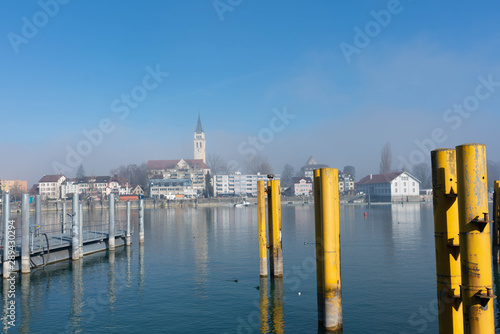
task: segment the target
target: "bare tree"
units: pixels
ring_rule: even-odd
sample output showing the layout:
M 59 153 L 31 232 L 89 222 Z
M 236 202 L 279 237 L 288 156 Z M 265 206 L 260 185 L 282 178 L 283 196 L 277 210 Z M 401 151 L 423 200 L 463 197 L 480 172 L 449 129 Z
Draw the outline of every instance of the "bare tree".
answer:
M 225 175 L 230 174 L 230 169 L 226 161 L 222 159 L 219 155 L 215 154 L 209 154 L 207 158 L 207 164 L 210 168 L 212 176 L 213 175 L 221 175 L 221 174 Z
M 421 181 L 421 188 L 424 189 L 430 189 L 432 186 L 432 176 L 431 169 L 429 165 L 425 163 L 421 163 L 414 165 L 412 171 L 413 176 L 414 176 Z
M 389 142 L 387 142 L 382 149 L 381 153 L 380 172 L 382 174 L 389 173 L 391 172 L 392 164 L 392 152 L 391 147 Z
M 281 182 L 282 186 L 287 187 L 291 186 L 292 184 L 292 178 L 294 174 L 294 169 L 291 165 L 287 164 L 286 164 L 283 169 L 281 176 Z
M 14 201 L 16 201 L 20 199 L 22 194 L 27 192 L 27 189 L 24 188 L 20 182 L 15 182 L 15 183 L 12 187 L 9 192 L 11 195 Z
M 122 165 L 117 168 L 110 171 L 111 174 L 117 174 L 117 176 L 122 177 L 128 180 L 132 186 L 139 185 L 144 189 L 147 189 L 147 165 L 144 163 L 140 164 L 142 165 L 130 164 L 126 166 Z
M 267 160 L 267 158 L 260 155 L 255 155 L 257 156 L 250 157 L 246 162 L 246 169 L 247 173 L 252 174 L 258 174 L 256 173 L 265 174 L 269 174 L 273 172 L 273 170 L 271 166 Z

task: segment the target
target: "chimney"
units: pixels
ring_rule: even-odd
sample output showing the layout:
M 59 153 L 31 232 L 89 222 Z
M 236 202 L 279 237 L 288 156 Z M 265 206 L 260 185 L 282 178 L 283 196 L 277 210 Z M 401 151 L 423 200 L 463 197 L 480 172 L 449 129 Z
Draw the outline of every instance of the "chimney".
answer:
M 370 174 L 370 180 L 372 180 L 372 176 L 374 175 Z

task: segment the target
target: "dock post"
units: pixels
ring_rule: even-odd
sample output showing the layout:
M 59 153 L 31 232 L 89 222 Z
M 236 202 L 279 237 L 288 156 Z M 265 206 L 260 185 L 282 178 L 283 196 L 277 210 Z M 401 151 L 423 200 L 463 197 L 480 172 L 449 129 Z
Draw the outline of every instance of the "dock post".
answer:
M 140 199 L 139 202 L 139 241 L 140 243 L 144 243 L 144 199 Z
M 75 261 L 80 259 L 79 249 L 80 241 L 80 231 L 78 215 L 79 209 L 79 197 L 78 193 L 74 193 L 72 200 L 72 243 L 71 247 L 72 251 L 72 260 Z
M 464 333 L 494 333 L 495 329 L 494 325 L 493 284 L 490 230 L 488 212 L 488 197 L 486 161 L 486 149 L 484 144 L 464 144 L 456 147 L 458 187 L 458 201 L 462 280 L 462 289 L 464 328 Z
M 79 219 L 79 233 L 80 237 L 79 242 L 79 254 L 80 258 L 83 258 L 83 241 L 84 237 L 83 232 L 83 226 L 84 222 L 83 215 L 83 203 L 79 203 L 79 211 L 78 215 Z
M 341 281 L 340 269 L 341 265 L 340 260 L 340 241 L 339 218 L 339 200 L 338 177 L 338 170 L 331 168 L 323 168 L 320 170 L 321 184 L 321 211 L 323 238 L 321 242 L 321 246 L 323 250 L 323 258 L 324 264 L 323 268 L 324 276 L 324 286 L 325 316 L 324 325 L 327 330 L 341 333 L 343 328 Z
M 113 193 L 112 192 L 109 196 L 109 232 L 108 239 L 109 251 L 114 251 L 115 249 L 115 197 Z
M 131 211 L 131 205 L 130 201 L 127 201 L 126 207 L 127 213 L 127 217 L 126 236 L 126 245 L 129 246 L 131 245 L 131 214 L 130 209 Z
M 23 274 L 30 273 L 30 249 L 29 245 L 30 227 L 30 221 L 29 194 L 22 194 L 21 203 L 21 232 L 22 236 L 21 253 L 21 273 Z
M 455 149 L 439 149 L 431 152 L 434 214 L 435 247 L 436 259 L 437 289 L 439 324 L 439 333 L 445 334 L 452 334 L 463 333 L 463 315 L 462 304 L 460 295 L 461 275 L 458 207 L 457 194 L 456 155 Z
M 268 275 L 267 245 L 266 226 L 265 196 L 265 181 L 257 181 L 257 191 L 258 213 L 258 221 L 259 243 L 259 259 L 260 273 L 260 277 L 267 277 Z
M 269 246 L 270 268 L 271 276 L 276 277 L 283 277 L 283 258 L 282 254 L 281 215 L 281 198 L 280 181 L 272 179 L 275 176 L 270 176 L 271 179 L 268 181 L 268 217 L 269 239 Z
M 493 205 L 493 221 L 494 219 L 493 228 L 493 261 L 498 264 L 500 263 L 500 181 L 494 181 Z
M 65 234 L 66 232 L 66 213 L 67 215 L 66 206 L 66 202 L 63 202 L 62 205 L 62 234 Z
M 318 323 L 322 325 L 324 324 L 325 309 L 324 311 L 325 304 L 324 295 L 324 267 L 322 241 L 323 237 L 321 211 L 321 183 L 320 170 L 318 168 L 314 172 L 314 199 L 315 221 L 316 264 L 317 284 L 317 297 L 318 319 Z
M 35 227 L 37 228 L 41 228 L 41 197 L 40 195 L 36 195 L 35 198 Z
M 9 254 L 9 241 L 10 231 L 9 227 L 10 223 L 10 194 L 4 194 L 3 201 L 3 243 L 2 241 L 3 247 L 3 278 L 6 279 L 10 278 L 11 266 L 11 262 L 9 261 L 14 261 L 12 257 L 15 258 L 15 254 Z M 15 252 L 15 246 L 14 249 Z

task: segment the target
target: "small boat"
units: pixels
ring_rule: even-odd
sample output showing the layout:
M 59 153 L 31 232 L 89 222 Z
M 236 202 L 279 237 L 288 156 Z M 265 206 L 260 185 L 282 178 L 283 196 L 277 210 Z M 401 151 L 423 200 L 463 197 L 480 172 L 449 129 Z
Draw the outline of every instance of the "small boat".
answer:
M 250 201 L 249 203 L 245 198 L 242 198 L 239 203 L 234 204 L 234 207 L 245 207 L 251 205 Z

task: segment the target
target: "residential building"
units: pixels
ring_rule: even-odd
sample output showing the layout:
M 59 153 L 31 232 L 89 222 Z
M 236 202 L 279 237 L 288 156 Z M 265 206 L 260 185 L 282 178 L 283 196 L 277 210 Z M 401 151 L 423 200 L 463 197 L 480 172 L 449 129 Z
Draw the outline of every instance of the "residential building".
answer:
M 80 178 L 76 178 L 66 179 L 61 185 L 61 198 L 66 198 L 75 193 L 85 197 L 102 198 L 112 193 L 118 195 L 127 194 L 131 191 L 129 181 L 124 178 L 115 175 L 113 176 L 95 176 Z
M 267 181 L 268 179 L 267 175 L 262 175 L 259 173 L 256 175 L 245 175 L 238 172 L 230 175 L 216 175 L 212 178 L 214 190 L 214 196 L 257 196 L 257 181 L 263 180 Z M 279 179 L 279 175 L 275 175 L 275 179 Z
M 292 179 L 293 195 L 296 196 L 311 196 L 313 191 L 313 183 L 311 178 L 307 177 L 294 177 Z
M 306 165 L 301 168 L 301 175 L 304 177 L 308 177 L 312 180 L 314 177 L 314 170 L 317 169 L 324 168 L 328 168 L 328 166 L 323 164 L 318 164 L 313 156 L 311 156 L 308 160 L 306 164 Z
M 61 191 L 61 187 L 62 183 L 66 180 L 65 176 L 61 174 L 57 175 L 46 175 L 42 177 L 39 181 L 39 193 L 42 199 L 55 199 L 60 198 Z
M 15 190 L 19 193 L 24 193 L 28 192 L 27 181 L 23 180 L 0 180 L 0 190 L 3 192 L 10 192 L 11 190 Z
M 138 195 L 144 195 L 144 191 L 140 185 L 135 185 L 137 186 L 132 186 L 131 190 L 131 194 Z
M 148 178 L 149 180 L 154 179 L 187 179 L 191 180 L 193 189 L 201 193 L 205 188 L 205 177 L 210 171 L 209 167 L 200 159 L 181 159 L 179 160 L 151 160 L 147 162 Z
M 368 195 L 371 201 L 389 202 L 400 201 L 420 201 L 420 181 L 408 172 L 402 171 L 404 172 L 398 172 L 383 174 L 371 174 L 363 178 L 356 184 L 357 190 L 363 192 Z
M 202 127 L 200 115 L 199 115 L 196 129 L 194 133 L 194 159 L 197 160 L 202 160 L 205 164 L 206 162 L 206 143 L 205 134 Z
M 160 199 L 167 199 L 171 200 L 176 199 L 185 199 L 196 198 L 197 192 L 193 187 L 192 181 L 188 178 L 181 178 L 177 179 L 149 179 L 148 184 L 151 198 Z
M 355 183 L 354 180 L 350 174 L 342 173 L 340 173 L 338 177 L 339 177 L 339 191 L 340 193 L 344 193 L 352 191 L 354 191 L 355 187 Z

